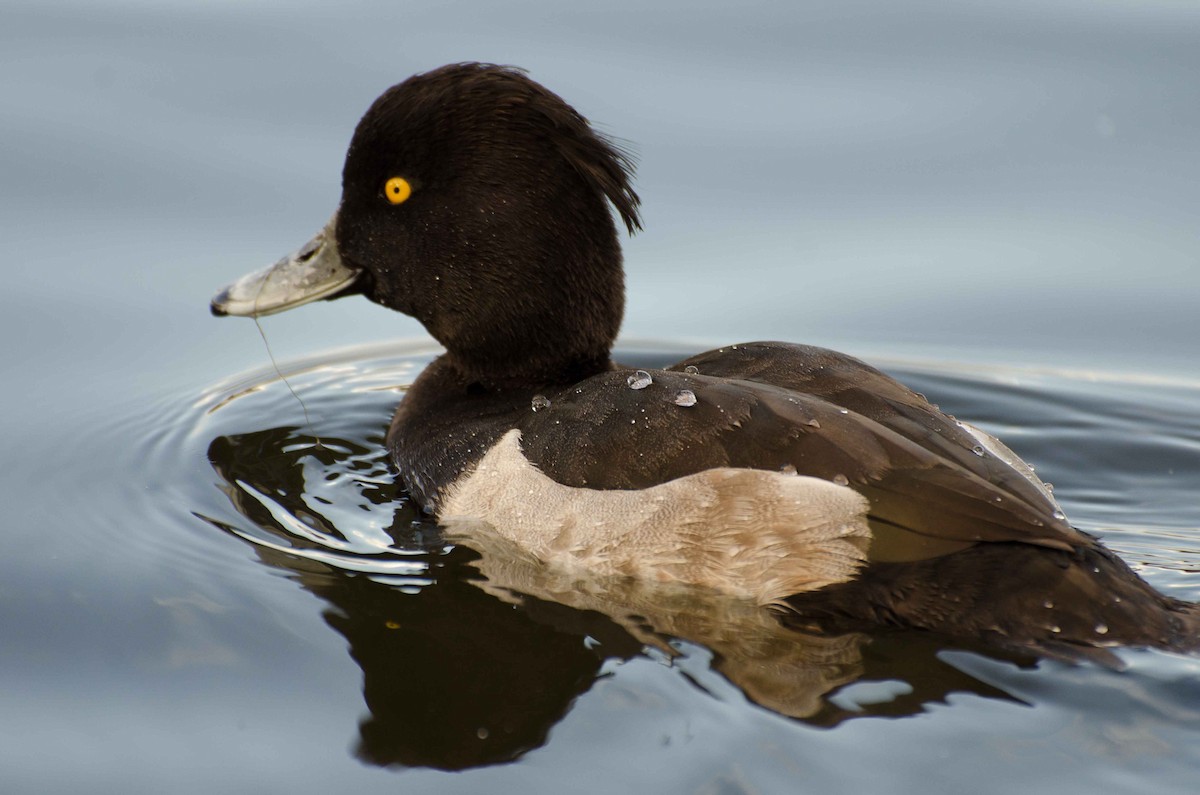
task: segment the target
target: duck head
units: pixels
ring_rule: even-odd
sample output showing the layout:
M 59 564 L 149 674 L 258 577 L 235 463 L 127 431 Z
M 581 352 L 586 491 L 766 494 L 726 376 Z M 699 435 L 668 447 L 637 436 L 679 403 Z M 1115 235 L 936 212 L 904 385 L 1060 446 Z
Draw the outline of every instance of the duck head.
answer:
M 640 227 L 639 200 L 631 185 L 632 159 L 559 97 L 512 68 L 472 63 L 451 65 L 409 78 L 380 95 L 358 124 L 346 155 L 340 207 L 320 234 L 294 254 L 227 287 L 211 302 L 214 315 L 260 316 L 319 300 L 360 292 L 373 301 L 414 317 L 447 349 L 449 360 L 466 378 L 486 384 L 574 379 L 605 368 L 623 313 L 623 275 L 617 230 L 606 203 L 611 203 L 630 232 Z

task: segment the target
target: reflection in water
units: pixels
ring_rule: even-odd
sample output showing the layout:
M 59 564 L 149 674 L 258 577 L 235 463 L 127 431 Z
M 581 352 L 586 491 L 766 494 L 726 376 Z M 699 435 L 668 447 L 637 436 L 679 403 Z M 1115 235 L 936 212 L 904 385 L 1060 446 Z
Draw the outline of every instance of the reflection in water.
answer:
M 712 668 L 758 705 L 815 726 L 832 726 L 854 716 L 908 716 L 958 690 L 1008 700 L 1010 695 L 940 660 L 939 653 L 953 647 L 926 633 L 897 632 L 828 634 L 782 627 L 769 612 L 724 595 L 621 579 L 582 579 L 551 571 L 477 527 L 457 526 L 446 534 L 422 517 L 392 479 L 377 430 L 358 441 L 322 436 L 320 443 L 291 427 L 214 437 L 208 445 L 208 458 L 223 480 L 221 487 L 250 526 L 205 520 L 253 543 L 263 563 L 289 572 L 303 587 L 327 602 L 326 622 L 347 639 L 351 656 L 363 670 L 363 695 L 370 714 L 360 723 L 357 756 L 372 764 L 457 769 L 508 762 L 545 743 L 550 730 L 605 671 L 608 663 L 646 654 L 671 661 L 694 643 L 712 652 Z
M 267 538 L 225 525 L 223 529 L 253 541 L 263 563 L 290 572 L 303 587 L 328 602 L 325 621 L 348 640 L 350 654 L 363 670 L 363 694 L 370 714 L 361 722 L 357 755 L 369 763 L 457 769 L 509 761 L 544 743 L 547 732 L 596 678 L 604 658 L 636 654 L 641 646 L 599 615 L 581 615 L 550 604 L 519 612 L 470 584 L 474 555 L 464 547 L 446 547 L 434 525 L 424 521 L 390 479 L 380 444 L 375 444 L 372 463 L 361 446 L 343 439 L 298 436 L 292 428 L 279 428 L 213 439 L 208 455 L 239 511 Z M 310 493 L 313 480 L 325 487 L 338 483 L 348 500 L 335 502 Z M 374 526 L 380 526 L 395 554 L 380 554 Z M 599 641 L 593 646 L 579 642 L 583 636 Z M 328 539 L 323 550 L 315 538 Z
M 402 765 L 457 769 L 509 761 L 544 743 L 548 730 L 563 716 L 577 695 L 587 690 L 597 675 L 604 654 L 616 652 L 590 650 L 574 636 L 488 597 L 465 582 L 463 568 L 469 555 L 459 551 L 440 563 L 430 584 L 409 593 L 365 575 L 332 571 L 322 576 L 299 578 L 304 586 L 327 601 L 326 622 L 348 640 L 350 653 L 363 671 L 363 695 L 370 714 L 360 724 L 359 758 L 376 765 Z M 596 633 L 614 635 L 617 646 L 631 646 L 623 637 L 600 626 Z M 263 561 L 287 567 L 287 560 Z M 597 617 L 589 623 L 603 625 Z

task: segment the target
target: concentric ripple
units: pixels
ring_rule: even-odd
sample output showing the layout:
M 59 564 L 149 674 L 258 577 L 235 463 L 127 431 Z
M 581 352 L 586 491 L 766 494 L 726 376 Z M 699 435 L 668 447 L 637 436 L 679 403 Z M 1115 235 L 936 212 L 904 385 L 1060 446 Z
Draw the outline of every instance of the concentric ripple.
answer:
M 663 594 L 648 586 L 581 583 L 449 543 L 396 482 L 384 449 L 385 430 L 406 389 L 440 350 L 425 342 L 347 349 L 292 363 L 255 369 L 188 396 L 164 396 L 150 415 L 124 421 L 147 441 L 132 451 L 154 482 L 127 485 L 129 505 L 162 518 L 162 534 L 143 534 L 128 543 L 157 546 L 130 549 L 251 600 L 260 590 L 261 566 L 247 565 L 245 551 L 321 600 L 329 626 L 344 637 L 363 672 L 372 721 L 363 727 L 361 755 L 383 764 L 449 765 L 466 747 L 473 754 L 452 764 L 466 766 L 510 760 L 545 742 L 550 728 L 604 672 L 627 660 L 663 660 L 708 698 L 733 690 L 768 711 L 826 728 L 856 718 L 919 713 L 957 693 L 1054 709 L 1069 687 L 1030 699 L 1025 664 L 994 660 L 987 651 L 914 633 L 815 635 L 784 631 L 761 613 L 705 594 Z M 1012 368 L 966 368 L 941 363 L 885 362 L 886 369 L 949 411 L 1000 436 L 1057 488 L 1055 493 L 1075 525 L 1101 535 L 1155 585 L 1181 598 L 1200 601 L 1200 383 Z M 1168 691 L 1146 708 L 1151 720 L 1184 725 L 1195 715 L 1173 716 L 1161 704 L 1188 697 L 1195 661 L 1159 652 L 1120 651 L 1135 677 L 1124 685 Z M 515 690 L 548 694 L 540 708 L 522 717 L 525 728 L 480 741 L 474 732 L 521 706 L 504 695 Z M 657 343 L 618 350 L 618 360 L 650 371 L 687 354 L 677 345 Z M 408 734 L 415 703 L 422 715 L 441 714 L 444 744 L 420 751 L 431 724 L 418 739 Z M 1104 686 L 1103 673 L 1092 671 L 1087 680 Z M 421 673 L 397 680 L 401 667 Z M 97 433 L 124 433 L 120 423 Z
M 216 384 L 191 401 L 164 402 L 154 424 L 159 430 L 142 451 L 153 471 L 163 473 L 166 483 L 195 480 L 195 465 L 202 456 L 216 478 L 209 478 L 222 500 L 209 490 L 201 500 L 192 483 L 190 515 L 252 544 L 344 569 L 407 583 L 425 577 L 430 557 L 446 550 L 435 525 L 424 518 L 393 477 L 382 444 L 390 418 L 408 385 L 441 350 L 429 341 L 352 348 L 242 374 Z M 982 368 L 897 360 L 886 369 L 948 410 L 1000 436 L 1056 487 L 1056 494 L 1077 526 L 1103 535 L 1159 587 L 1178 591 L 1185 598 L 1200 598 L 1200 508 L 1193 497 L 1200 486 L 1200 383 L 1182 379 L 1147 379 L 1127 376 L 1014 368 Z M 673 361 L 686 351 L 673 343 L 631 345 L 618 353 L 621 361 L 652 368 Z

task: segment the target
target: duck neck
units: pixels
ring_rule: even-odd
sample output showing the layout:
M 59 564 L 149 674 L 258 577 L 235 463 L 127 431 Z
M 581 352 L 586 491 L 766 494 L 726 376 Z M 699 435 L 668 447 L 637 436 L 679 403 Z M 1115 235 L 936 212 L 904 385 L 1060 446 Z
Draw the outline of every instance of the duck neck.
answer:
M 528 357 L 518 360 L 506 358 L 474 357 L 451 351 L 443 356 L 441 362 L 445 367 L 455 372 L 461 382 L 469 388 L 476 388 L 490 394 L 526 391 L 570 385 L 615 367 L 607 350 L 597 355 L 566 358 L 552 358 Z
M 472 383 L 479 383 L 493 390 L 570 384 L 612 368 L 611 348 L 621 326 L 624 304 L 624 279 L 620 247 L 610 219 L 605 215 L 603 226 L 574 236 L 564 235 L 540 241 L 532 256 L 511 259 L 498 270 L 519 275 L 487 287 L 487 302 L 478 300 L 483 291 L 474 281 L 461 300 L 438 300 L 431 305 L 439 315 L 425 325 L 447 349 L 449 362 Z M 504 263 L 505 257 L 498 252 L 490 261 Z

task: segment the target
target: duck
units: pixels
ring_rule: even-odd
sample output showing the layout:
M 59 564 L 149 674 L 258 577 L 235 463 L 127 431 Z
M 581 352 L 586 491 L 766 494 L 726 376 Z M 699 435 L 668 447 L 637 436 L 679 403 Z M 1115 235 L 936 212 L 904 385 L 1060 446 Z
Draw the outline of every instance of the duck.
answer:
M 810 345 L 765 341 L 723 346 L 656 370 L 623 367 L 611 355 L 624 313 L 624 270 L 618 222 L 632 235 L 642 226 L 632 154 L 520 68 L 458 62 L 410 77 L 380 95 L 357 124 L 345 156 L 340 205 L 322 231 L 292 255 L 228 285 L 210 303 L 218 316 L 261 316 L 355 294 L 417 319 L 445 350 L 406 389 L 385 440 L 398 477 L 424 510 L 445 527 L 485 527 L 502 542 L 559 571 L 710 590 L 752 602 L 798 628 L 870 627 L 922 630 L 1061 657 L 1115 644 L 1178 650 L 1200 647 L 1200 609 L 1158 593 L 1095 537 L 1072 526 L 1044 482 L 1000 440 L 948 414 L 882 371 L 846 354 Z

